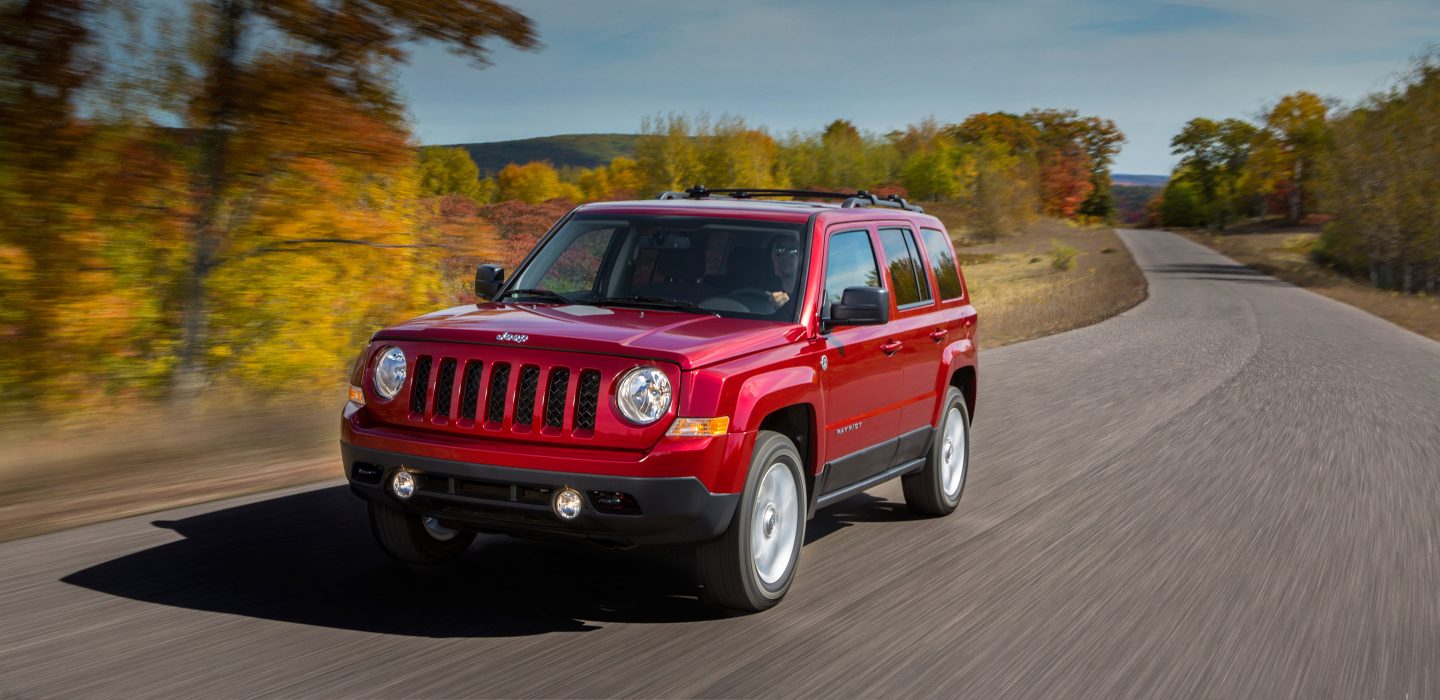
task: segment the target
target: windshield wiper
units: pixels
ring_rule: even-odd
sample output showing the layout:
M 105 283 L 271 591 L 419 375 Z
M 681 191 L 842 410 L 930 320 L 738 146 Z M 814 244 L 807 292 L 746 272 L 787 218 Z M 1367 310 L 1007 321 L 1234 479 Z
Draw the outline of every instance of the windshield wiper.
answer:
M 516 295 L 520 295 L 542 299 L 556 303 L 565 304 L 572 303 L 570 299 L 561 294 L 548 289 L 538 288 L 532 288 L 528 289 L 511 289 L 506 291 L 495 298 L 496 303 L 507 296 Z
M 601 306 L 609 304 L 616 305 L 628 305 L 654 307 L 680 310 L 705 315 L 718 315 L 716 312 L 691 302 L 660 297 L 642 296 L 626 296 L 622 297 L 604 297 L 587 300 L 586 303 Z

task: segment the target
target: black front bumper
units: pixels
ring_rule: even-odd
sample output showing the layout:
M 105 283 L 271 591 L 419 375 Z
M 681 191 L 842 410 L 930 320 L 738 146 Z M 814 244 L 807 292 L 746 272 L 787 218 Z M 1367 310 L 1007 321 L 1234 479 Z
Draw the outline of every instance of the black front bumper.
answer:
M 342 457 L 352 492 L 370 502 L 436 518 L 449 526 L 486 532 L 585 539 L 618 546 L 696 542 L 716 538 L 729 526 L 740 494 L 712 494 L 695 477 L 626 477 L 521 469 L 428 458 L 361 447 L 341 442 Z M 580 491 L 585 502 L 582 514 L 567 522 L 552 512 L 551 499 L 555 492 L 567 486 Z M 415 474 L 419 489 L 410 499 L 400 499 L 389 490 L 390 478 L 402 467 Z M 618 493 L 632 498 L 622 506 L 607 506 L 599 500 Z

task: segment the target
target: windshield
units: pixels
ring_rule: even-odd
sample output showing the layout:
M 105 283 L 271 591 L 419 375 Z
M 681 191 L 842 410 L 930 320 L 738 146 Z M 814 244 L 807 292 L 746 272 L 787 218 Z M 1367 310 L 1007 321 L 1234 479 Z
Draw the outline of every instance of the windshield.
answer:
M 535 290 L 535 295 L 516 294 L 512 298 L 560 301 L 539 292 L 554 292 L 570 303 L 665 307 L 730 317 L 790 321 L 797 317 L 806 259 L 804 224 L 707 217 L 659 215 L 581 215 L 573 217 L 538 250 L 511 286 L 509 290 Z

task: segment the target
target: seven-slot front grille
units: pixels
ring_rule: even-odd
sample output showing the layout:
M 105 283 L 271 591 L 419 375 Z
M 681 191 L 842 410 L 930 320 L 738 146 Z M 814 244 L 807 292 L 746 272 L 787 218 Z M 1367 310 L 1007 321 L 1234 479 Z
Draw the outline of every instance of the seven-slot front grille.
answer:
M 523 430 L 535 427 L 538 403 L 540 424 L 546 432 L 567 429 L 581 433 L 595 430 L 601 391 L 601 372 L 594 369 L 573 370 L 569 367 L 553 366 L 543 368 L 539 365 L 420 355 L 415 359 L 409 399 L 410 419 L 441 424 L 452 421 L 472 421 L 476 428 L 499 429 L 503 426 Z M 575 371 L 579 371 L 579 381 L 573 387 L 570 380 Z M 573 424 L 566 426 L 567 413 Z M 458 428 L 466 429 L 467 422 Z
M 432 361 L 427 355 L 417 358 L 412 384 L 410 404 L 410 413 L 415 414 L 423 414 L 426 402 L 429 384 L 429 378 Z
M 513 422 L 520 425 L 531 425 L 533 421 L 535 402 L 539 379 L 539 368 L 533 365 L 527 365 L 522 368 L 519 378 L 515 412 Z
M 586 370 L 581 373 L 574 413 L 575 428 L 582 430 L 594 430 L 596 421 L 601 382 L 600 372 L 595 370 Z
M 451 398 L 457 362 L 455 358 L 444 358 L 441 362 L 437 380 L 434 404 L 434 414 L 438 416 L 450 417 L 451 413 Z
M 503 421 L 506 402 L 506 397 L 511 367 L 509 363 L 496 363 L 492 365 L 491 378 L 487 394 L 485 418 L 489 422 L 498 424 Z
M 565 399 L 568 392 L 570 369 L 562 367 L 556 367 L 551 369 L 550 375 L 547 382 L 544 423 L 547 427 L 562 428 L 565 411 Z

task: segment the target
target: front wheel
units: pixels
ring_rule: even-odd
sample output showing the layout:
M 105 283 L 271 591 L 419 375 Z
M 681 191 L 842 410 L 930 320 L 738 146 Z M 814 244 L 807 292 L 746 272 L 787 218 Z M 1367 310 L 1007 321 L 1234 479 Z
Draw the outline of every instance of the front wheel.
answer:
M 697 563 L 705 598 L 713 604 L 742 612 L 756 612 L 770 608 L 782 599 L 792 583 L 804 537 L 806 518 L 806 501 L 801 457 L 790 438 L 775 432 L 762 430 L 757 437 L 744 491 L 725 535 L 700 546 Z
M 964 488 L 969 464 L 969 432 L 970 422 L 967 407 L 958 388 L 948 387 L 946 394 L 940 425 L 935 434 L 925 465 L 921 471 L 902 477 L 902 487 L 906 503 L 910 510 L 922 515 L 937 516 L 947 515 L 956 509 Z
M 451 529 L 443 526 L 433 517 L 410 514 L 398 509 L 369 503 L 369 517 L 372 531 L 378 544 L 390 556 L 408 564 L 424 566 L 432 566 L 446 563 L 458 558 L 465 553 L 474 539 L 475 533 Z

